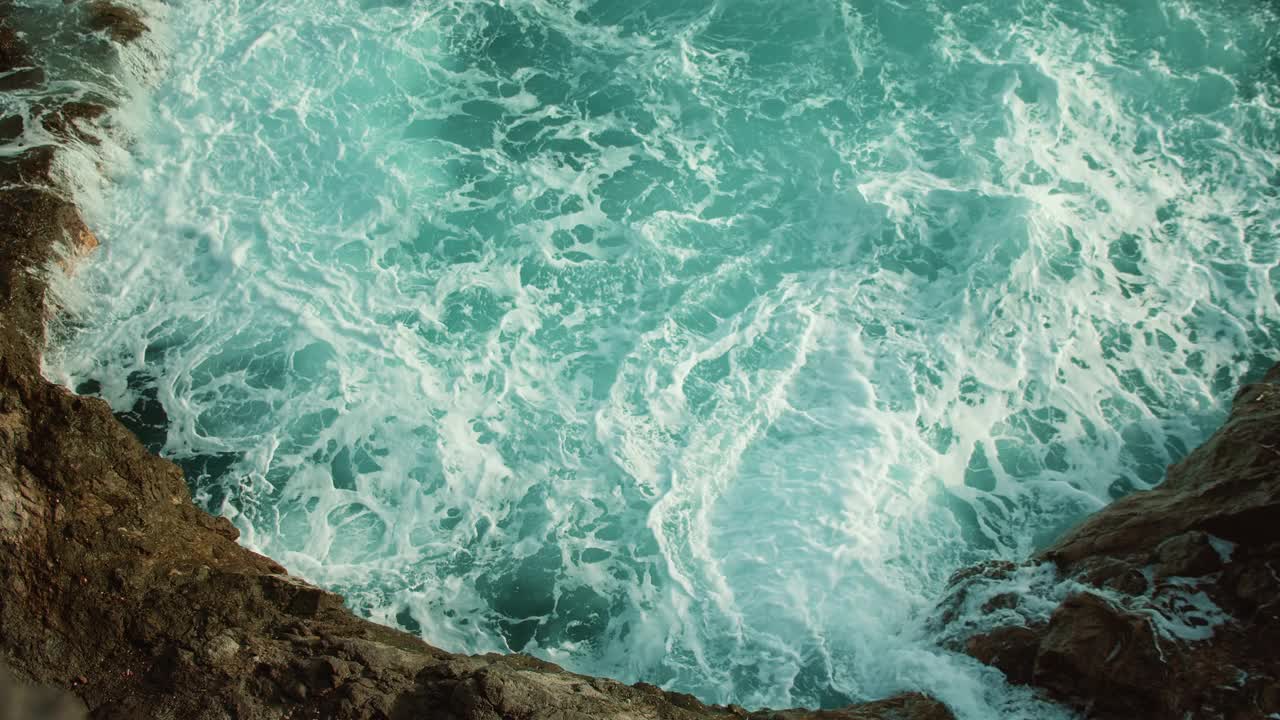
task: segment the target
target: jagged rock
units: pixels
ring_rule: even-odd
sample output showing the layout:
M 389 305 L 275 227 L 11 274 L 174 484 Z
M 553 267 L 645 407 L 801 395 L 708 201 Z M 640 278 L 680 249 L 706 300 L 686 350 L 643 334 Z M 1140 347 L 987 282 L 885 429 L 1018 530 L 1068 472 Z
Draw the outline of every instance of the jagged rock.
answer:
M 224 668 L 232 665 L 241 647 L 232 634 L 227 632 L 218 635 L 207 643 L 202 650 L 202 660 L 210 666 L 217 668 Z
M 984 580 L 996 580 L 1005 578 L 1018 567 L 1015 563 L 1004 561 L 988 561 L 959 570 L 949 578 L 944 596 L 939 605 L 939 623 L 943 626 L 953 623 L 963 611 L 972 587 Z M 993 605 L 987 612 L 999 609 Z
M 983 634 L 973 636 L 968 639 L 964 648 L 966 653 L 975 658 L 1002 671 L 1010 683 L 1022 685 L 1029 684 L 1033 681 L 1036 657 L 1039 651 L 1041 637 L 1044 631 L 1044 627 L 1012 626 L 1000 628 Z
M 1131 595 L 1139 595 L 1146 591 L 1149 584 L 1145 574 L 1131 563 L 1116 559 L 1100 557 L 1090 564 L 1088 569 L 1080 575 L 1080 581 L 1098 588 L 1115 590 Z
M 1169 678 L 1169 669 L 1162 658 L 1159 642 L 1149 620 L 1123 611 L 1099 596 L 1080 592 L 1066 599 L 1053 614 L 1040 642 L 1033 671 L 1034 682 L 1057 696 L 1069 699 L 1087 697 L 1110 708 L 1125 711 L 1137 711 L 1157 706 L 1148 694 L 1163 690 Z
M 0 143 L 8 143 L 22 136 L 25 129 L 25 124 L 22 115 L 13 115 L 0 118 Z
M 106 32 L 115 41 L 121 43 L 129 43 L 139 38 L 150 30 L 135 9 L 104 0 L 97 0 L 88 4 L 89 27 L 95 31 Z
M 28 89 L 42 85 L 46 79 L 44 69 L 34 65 L 29 47 L 9 21 L 7 15 L 7 4 L 0 4 L 0 91 L 8 91 Z
M 1198 531 L 1191 531 L 1170 538 L 1157 546 L 1155 553 L 1156 558 L 1155 577 L 1160 578 L 1175 576 L 1198 577 L 1218 570 L 1222 566 L 1222 561 L 1217 551 L 1212 547 L 1208 534 Z
M 1220 585 L 1239 602 L 1238 612 L 1246 616 L 1260 609 L 1280 602 L 1280 575 L 1276 569 L 1280 562 L 1273 564 L 1268 562 L 1251 564 L 1232 563 L 1224 574 Z M 1274 545 L 1260 553 L 1265 557 L 1280 558 L 1280 546 Z
M 1061 577 L 1101 589 L 1115 602 L 1091 593 L 1074 593 L 1060 604 L 1047 625 L 1000 629 L 968 638 L 964 650 L 1004 671 L 1009 678 L 1045 689 L 1054 697 L 1086 711 L 1089 718 L 1161 717 L 1234 720 L 1266 717 L 1270 690 L 1280 679 L 1280 437 L 1280 368 L 1278 364 L 1258 383 L 1247 385 L 1234 398 L 1230 418 L 1212 438 L 1170 469 L 1164 485 L 1121 499 L 1071 529 L 1037 559 L 1055 562 Z M 1207 606 L 1218 620 L 1186 616 L 1187 633 L 1159 632 L 1152 620 L 1167 615 L 1174 624 L 1193 607 Z M 997 603 L 980 609 L 1000 619 Z
M 339 687 L 357 672 L 359 666 L 331 656 L 321 656 L 307 661 L 301 674 L 307 687 L 313 692 L 327 692 Z
M 44 128 L 54 136 L 64 141 L 73 139 L 95 145 L 99 144 L 99 140 L 88 131 L 91 124 L 101 118 L 108 110 L 107 106 L 101 103 L 81 101 L 68 101 L 43 114 L 41 121 Z M 38 113 L 43 108 L 36 108 Z
M 879 719 L 946 720 L 953 716 L 941 703 L 919 694 L 907 694 L 854 708 L 818 712 L 798 711 L 763 712 L 749 715 L 752 720 L 872 720 Z

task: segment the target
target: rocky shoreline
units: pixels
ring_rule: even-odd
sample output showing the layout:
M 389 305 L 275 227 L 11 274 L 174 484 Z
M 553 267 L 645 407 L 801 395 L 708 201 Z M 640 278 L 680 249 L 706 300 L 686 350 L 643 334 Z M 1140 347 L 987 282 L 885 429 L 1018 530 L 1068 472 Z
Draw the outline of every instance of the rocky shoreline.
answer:
M 1012 565 L 995 563 L 969 570 L 954 578 L 944 607 L 985 586 L 994 588 L 980 610 L 1007 623 L 963 639 L 964 651 L 1001 669 L 1012 682 L 1032 685 L 1096 718 L 1280 718 L 1280 364 L 1257 383 L 1243 386 L 1234 398 L 1229 419 L 1208 441 L 1171 468 L 1160 487 L 1121 499 L 1079 524 L 1034 560 L 1049 563 L 1071 588 L 1046 621 L 1020 622 L 1018 597 L 997 592 L 1001 581 L 1018 570 Z
M 97 245 L 53 171 L 56 146 L 41 145 L 0 161 L 0 570 L 0 657 L 23 682 L 66 688 L 94 718 L 813 718 L 942 720 L 952 716 L 942 704 L 915 693 L 832 711 L 758 711 L 705 705 L 691 696 L 570 673 L 526 655 L 461 656 L 433 648 L 416 637 L 354 617 L 337 596 L 292 577 L 278 564 L 239 546 L 234 526 L 195 507 L 180 469 L 146 451 L 100 399 L 78 396 L 45 380 L 39 371 L 47 316 L 45 269 Z M 994 562 L 958 573 L 938 607 L 939 642 L 964 651 L 1094 718 L 1267 718 L 1280 714 L 1280 369 L 1278 365 L 1261 383 L 1243 387 L 1222 430 L 1170 471 L 1160 488 L 1130 496 L 1095 514 L 1026 566 Z M 0 91 L 39 88 L 47 79 L 9 20 L 9 5 L 0 0 Z M 91 1 L 73 13 L 85 30 L 119 43 L 135 42 L 146 30 L 145 21 L 126 7 Z M 104 114 L 106 106 L 71 98 L 45 108 L 38 120 L 53 138 L 67 138 Z M 1045 572 L 1061 596 L 1050 613 L 1031 612 L 1024 598 L 1008 589 L 1022 573 Z M 32 118 L 0 118 L 0 137 L 11 141 Z M 9 693 L 0 682 L 0 696 L 38 698 L 52 708 L 44 692 Z M 29 717 L 0 701 L 0 717 Z

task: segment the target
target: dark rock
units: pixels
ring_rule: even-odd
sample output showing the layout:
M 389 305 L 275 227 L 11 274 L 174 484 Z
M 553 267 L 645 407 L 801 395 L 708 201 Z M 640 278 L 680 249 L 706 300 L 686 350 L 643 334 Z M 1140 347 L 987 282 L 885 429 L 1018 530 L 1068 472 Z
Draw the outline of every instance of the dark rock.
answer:
M 307 662 L 303 674 L 304 681 L 308 688 L 315 692 L 325 692 L 330 691 L 340 686 L 350 677 L 354 674 L 353 665 L 343 660 L 330 656 L 314 658 Z
M 1081 581 L 1098 588 L 1116 590 L 1131 595 L 1138 595 L 1145 592 L 1149 584 L 1144 574 L 1130 562 L 1114 558 L 1099 557 L 1080 575 Z
M 0 119 L 0 141 L 5 143 L 10 142 L 22 136 L 25 128 L 22 116 L 18 115 L 12 115 Z
M 1222 584 L 1237 600 L 1242 601 L 1245 611 L 1250 612 L 1280 598 L 1280 577 L 1268 562 L 1254 564 L 1235 564 L 1223 575 Z M 1271 557 L 1280 557 L 1275 549 L 1264 554 Z
M 1280 683 L 1276 682 L 1271 682 L 1260 688 L 1257 694 L 1257 705 L 1259 710 L 1263 713 L 1270 715 L 1280 712 Z
M 1280 500 L 1271 497 L 1271 502 L 1230 510 L 1205 519 L 1199 526 L 1211 533 L 1236 543 L 1261 544 L 1280 541 Z
M 0 76 L 0 91 L 11 91 L 37 88 L 44 84 L 46 78 L 44 70 L 40 68 L 18 68 Z
M 4 16 L 0 18 L 0 73 L 11 71 L 17 67 L 28 66 L 32 64 L 30 49 L 26 42 L 24 42 L 8 18 L 8 11 L 6 6 L 0 4 L 0 11 Z
M 1011 575 L 1018 567 L 1015 563 L 1004 561 L 988 561 L 964 568 L 954 574 L 949 578 L 944 596 L 938 604 L 938 622 L 944 626 L 955 622 L 965 606 L 972 589 L 987 582 L 1003 580 Z M 989 602 L 1005 603 L 1010 602 L 1008 598 L 997 602 L 993 597 Z M 993 604 L 991 610 L 998 609 Z
M 325 607 L 340 608 L 342 604 L 341 598 L 335 595 L 290 576 L 272 574 L 259 577 L 264 596 L 273 601 L 277 606 L 289 614 L 301 617 L 314 617 Z
M 1019 596 L 1015 593 L 1008 592 L 995 595 L 984 603 L 981 608 L 982 613 L 988 614 L 1000 610 L 1009 610 L 1014 609 L 1019 606 L 1020 601 Z
M 10 21 L 5 5 L 0 5 L 0 90 L 9 91 L 34 88 L 44 84 L 45 76 L 43 69 L 36 66 L 30 47 L 21 37 Z
M 969 638 L 966 643 L 965 650 L 967 654 L 1002 671 L 1010 683 L 1024 685 L 1032 682 L 1034 674 L 1036 660 L 1044 627 L 1033 627 L 1013 626 L 1001 628 Z
M 993 579 L 1006 577 L 1018 568 L 1018 564 L 1009 561 L 999 560 L 992 560 L 964 568 L 952 574 L 947 583 L 948 587 L 957 587 L 976 578 L 984 578 Z
M 1156 562 L 1155 574 L 1157 578 L 1176 576 L 1195 577 L 1205 575 L 1220 569 L 1222 562 L 1218 553 L 1212 546 L 1206 533 L 1198 531 L 1190 531 L 1170 538 L 1158 545 L 1155 552 Z
M 238 540 L 240 536 L 240 532 L 228 518 L 221 516 L 213 518 L 212 529 L 229 540 L 234 541 Z
M 88 4 L 89 27 L 95 31 L 105 32 L 115 41 L 123 44 L 136 40 L 150 30 L 136 10 L 105 0 L 97 0 Z
M 1126 711 L 1158 707 L 1151 694 L 1165 688 L 1169 673 L 1164 663 L 1155 633 L 1147 619 L 1124 612 L 1097 595 L 1081 593 L 1067 598 L 1054 613 L 1042 640 L 1035 660 L 1034 682 L 1055 695 L 1068 699 L 1087 697 L 1114 709 Z
M 105 104 L 81 101 L 71 101 L 62 104 L 51 111 L 43 114 L 41 121 L 46 130 L 56 137 L 65 141 L 73 139 L 95 145 L 100 141 L 87 131 L 91 124 L 100 119 L 109 110 Z
M 810 711 L 789 710 L 785 711 L 763 711 L 747 715 L 754 720 L 946 720 L 953 717 L 946 707 L 935 700 L 916 693 L 910 693 L 863 705 L 838 710 Z
M 1027 656 L 1035 646 L 1035 660 L 1029 683 L 1097 718 L 1161 717 L 1262 718 L 1260 699 L 1280 668 L 1280 449 L 1280 368 L 1277 364 L 1261 382 L 1245 386 L 1233 401 L 1230 418 L 1208 441 L 1170 469 L 1162 486 L 1118 500 L 1067 532 L 1037 559 L 1053 561 L 1061 577 L 1105 590 L 1110 600 L 1088 592 L 1072 595 L 1055 609 L 1047 626 L 1000 630 L 968 639 L 964 649 L 1020 682 L 1027 680 Z M 1164 615 L 1182 634 L 1158 633 L 1150 619 Z M 1228 561 L 1219 554 L 1210 535 L 1233 544 Z M 981 611 L 1004 619 L 1003 604 L 990 602 Z M 1215 622 L 1190 608 L 1214 605 Z M 989 571 L 981 567 L 968 571 L 971 576 Z
M 210 640 L 202 649 L 202 658 L 206 665 L 213 668 L 222 669 L 233 668 L 241 647 L 232 634 L 228 633 L 222 633 Z

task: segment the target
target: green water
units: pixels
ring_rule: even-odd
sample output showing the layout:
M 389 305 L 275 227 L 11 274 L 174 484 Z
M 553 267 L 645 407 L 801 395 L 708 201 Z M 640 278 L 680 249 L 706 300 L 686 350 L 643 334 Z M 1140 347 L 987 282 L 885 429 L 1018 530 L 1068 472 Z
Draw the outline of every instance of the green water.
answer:
M 1280 247 L 1280 76 L 1276 5 L 1259 2 L 660 2 L 228 0 L 157 7 L 168 79 L 128 109 L 140 138 L 96 215 L 105 249 L 64 291 L 73 315 L 50 350 L 49 375 L 109 399 L 147 441 L 183 465 L 204 506 L 233 517 L 247 544 L 343 595 L 356 610 L 454 651 L 527 651 L 572 668 L 752 706 L 835 706 L 911 688 L 936 693 L 965 717 L 1048 717 L 1054 712 L 969 661 L 936 648 L 922 625 L 950 572 L 984 558 L 1023 558 L 1075 520 L 1121 494 L 1149 486 L 1219 422 L 1235 383 L 1275 360 L 1280 316 L 1274 284 Z

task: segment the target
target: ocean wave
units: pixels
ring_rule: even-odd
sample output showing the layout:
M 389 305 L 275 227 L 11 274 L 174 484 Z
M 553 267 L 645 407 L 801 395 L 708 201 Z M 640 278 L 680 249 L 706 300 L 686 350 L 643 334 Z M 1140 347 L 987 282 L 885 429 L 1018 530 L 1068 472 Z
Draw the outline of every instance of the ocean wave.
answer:
M 1275 13 L 1262 4 L 1203 7 L 1163 0 L 1112 10 L 1066 0 L 976 7 L 959 3 L 638 3 L 452 0 L 445 2 L 176 3 L 161 39 L 173 59 L 158 89 L 127 108 L 136 144 L 105 159 L 116 182 L 90 206 L 105 247 L 58 293 L 67 311 L 46 359 L 49 377 L 106 398 L 153 448 L 181 463 L 203 506 L 234 518 L 245 544 L 340 593 L 359 611 L 454 651 L 528 651 L 573 668 L 753 706 L 833 706 L 909 688 L 932 692 L 965 717 L 1050 717 L 1056 712 L 969 659 L 938 649 L 922 629 L 951 572 L 978 559 L 1021 558 L 1087 512 L 1162 478 L 1164 467 L 1209 434 L 1238 379 L 1274 357 L 1280 182 Z

